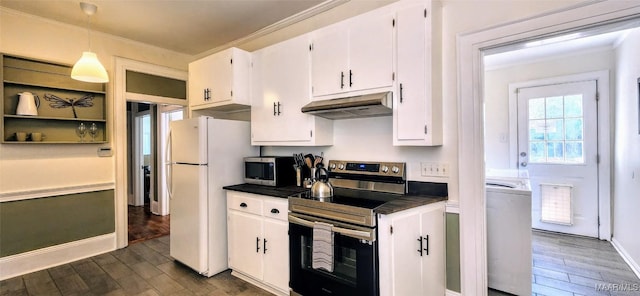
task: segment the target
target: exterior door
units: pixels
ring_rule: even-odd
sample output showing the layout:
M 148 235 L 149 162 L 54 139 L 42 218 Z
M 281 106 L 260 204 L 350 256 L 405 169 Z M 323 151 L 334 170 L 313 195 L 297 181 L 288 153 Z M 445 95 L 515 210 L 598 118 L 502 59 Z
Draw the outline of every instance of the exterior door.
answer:
M 518 167 L 529 171 L 532 190 L 532 228 L 593 237 L 598 237 L 598 198 L 597 103 L 596 99 L 597 85 L 595 80 L 522 88 L 518 89 Z

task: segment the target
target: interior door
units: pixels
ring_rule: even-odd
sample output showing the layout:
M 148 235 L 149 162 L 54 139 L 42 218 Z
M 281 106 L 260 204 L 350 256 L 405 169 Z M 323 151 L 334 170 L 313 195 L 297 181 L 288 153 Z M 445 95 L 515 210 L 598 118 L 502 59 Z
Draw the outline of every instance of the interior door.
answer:
M 518 167 L 529 171 L 532 190 L 532 228 L 593 237 L 598 237 L 598 210 L 597 121 L 596 80 L 565 83 L 518 89 Z

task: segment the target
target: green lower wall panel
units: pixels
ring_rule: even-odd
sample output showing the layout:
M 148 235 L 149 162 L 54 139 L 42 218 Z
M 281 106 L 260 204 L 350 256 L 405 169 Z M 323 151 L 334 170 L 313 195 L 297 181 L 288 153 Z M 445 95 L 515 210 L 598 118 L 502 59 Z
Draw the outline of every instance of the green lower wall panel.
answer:
M 459 224 L 459 215 L 454 213 L 447 213 L 446 216 L 446 277 L 446 285 L 447 289 L 456 292 L 461 292 L 460 265 L 460 247 Z
M 115 227 L 114 190 L 109 190 L 65 195 L 0 203 L 0 257 L 4 257 L 101 235 L 114 233 Z

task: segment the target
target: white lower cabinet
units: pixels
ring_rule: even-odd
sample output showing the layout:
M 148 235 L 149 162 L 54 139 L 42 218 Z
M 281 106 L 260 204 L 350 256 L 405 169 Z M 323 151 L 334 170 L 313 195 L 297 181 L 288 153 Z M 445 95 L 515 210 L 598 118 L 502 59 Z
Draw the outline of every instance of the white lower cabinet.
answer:
M 379 253 L 380 287 L 380 295 L 384 296 L 423 295 L 445 295 L 445 242 L 444 201 L 431 204 L 387 215 L 378 215 Z
M 288 199 L 232 191 L 227 191 L 228 239 L 228 259 L 229 267 L 233 270 L 233 274 L 277 295 L 289 295 L 289 245 L 287 216 L 288 212 Z

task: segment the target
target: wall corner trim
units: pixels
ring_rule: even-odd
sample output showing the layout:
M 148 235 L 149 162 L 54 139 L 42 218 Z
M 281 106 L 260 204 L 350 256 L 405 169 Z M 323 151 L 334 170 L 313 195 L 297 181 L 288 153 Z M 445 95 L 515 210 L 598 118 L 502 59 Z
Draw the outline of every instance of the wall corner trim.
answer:
M 116 237 L 115 233 L 111 233 L 103 235 L 81 240 L 63 244 L 23 253 L 0 258 L 0 281 L 33 272 L 53 267 L 97 255 L 115 250 L 116 244 Z
M 445 295 L 448 296 L 461 296 L 461 293 L 455 291 L 449 290 L 447 288 L 446 293 Z

